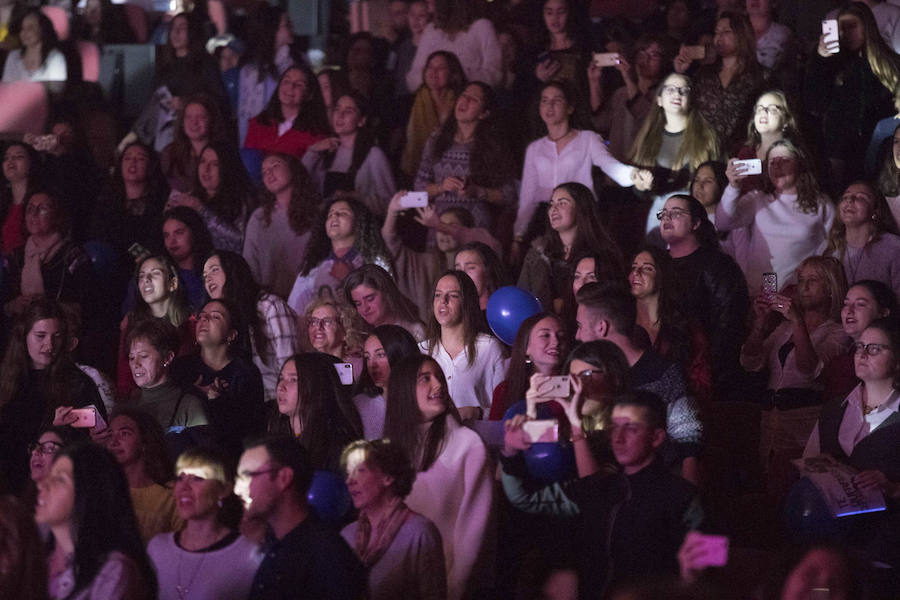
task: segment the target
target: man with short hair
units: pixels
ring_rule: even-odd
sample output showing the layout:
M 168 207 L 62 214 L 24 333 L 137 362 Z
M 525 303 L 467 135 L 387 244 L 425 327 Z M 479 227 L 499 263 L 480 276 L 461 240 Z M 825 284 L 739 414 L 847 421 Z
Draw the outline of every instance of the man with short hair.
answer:
M 262 548 L 265 556 L 255 576 L 249 596 L 250 600 L 270 600 L 306 598 L 320 600 L 355 600 L 361 598 L 365 588 L 365 573 L 362 565 L 335 529 L 320 522 L 307 503 L 307 494 L 314 473 L 307 452 L 294 438 L 287 436 L 271 436 L 249 444 L 240 458 L 234 492 L 243 500 L 246 518 L 264 520 L 267 526 L 266 540 Z
M 586 598 L 605 598 L 618 587 L 661 575 L 678 575 L 677 552 L 688 530 L 699 528 L 703 520 L 703 512 L 694 486 L 670 472 L 658 457 L 658 451 L 666 438 L 666 407 L 658 397 L 650 392 L 639 391 L 631 395 L 618 398 L 613 406 L 609 430 L 610 446 L 621 471 L 611 475 L 604 471 L 579 479 L 553 484 L 531 492 L 514 473 L 521 472 L 522 451 L 530 445 L 519 427 L 509 427 L 501 457 L 503 488 L 513 506 L 526 512 L 581 517 L 579 569 Z
M 633 338 L 636 322 L 636 307 L 634 298 L 623 285 L 604 283 L 590 283 L 583 286 L 577 294 L 577 340 L 583 342 L 603 339 L 615 343 L 623 352 L 630 366 L 629 375 L 632 389 L 652 391 L 663 400 L 668 410 L 667 427 L 672 444 L 667 444 L 664 454 L 665 462 L 671 465 L 680 464 L 683 477 L 696 484 L 699 478 L 697 457 L 702 449 L 703 430 L 696 401 L 689 396 L 680 367 L 675 363 L 667 360 L 653 350 L 643 348 L 636 344 Z

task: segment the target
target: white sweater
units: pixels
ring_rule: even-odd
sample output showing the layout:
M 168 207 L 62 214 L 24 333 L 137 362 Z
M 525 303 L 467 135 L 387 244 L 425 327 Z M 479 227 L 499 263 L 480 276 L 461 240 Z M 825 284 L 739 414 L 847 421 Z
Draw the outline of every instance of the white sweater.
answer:
M 475 432 L 448 419 L 449 433 L 444 449 L 433 465 L 426 471 L 418 473 L 412 491 L 406 499 L 409 508 L 421 514 L 434 523 L 440 531 L 446 565 L 448 589 L 448 600 L 458 600 L 464 596 L 468 586 L 474 591 L 493 568 L 493 557 L 489 553 L 493 545 L 493 492 L 492 469 L 484 444 Z
M 427 25 L 422 35 L 411 67 L 406 77 L 409 90 L 414 93 L 423 83 L 423 72 L 427 59 L 433 52 L 441 50 L 448 51 L 456 55 L 462 66 L 468 81 L 481 81 L 493 87 L 499 84 L 503 75 L 501 50 L 495 29 L 488 19 L 478 19 L 470 25 L 468 29 L 451 36 L 431 24 Z
M 619 162 L 608 150 L 606 141 L 598 134 L 592 131 L 582 130 L 558 154 L 555 143 L 545 136 L 529 144 L 526 151 L 522 176 L 518 213 L 514 227 L 515 236 L 524 234 L 538 204 L 542 202 L 549 202 L 552 191 L 559 184 L 569 182 L 581 183 L 594 191 L 591 170 L 592 166 L 596 165 L 620 186 L 627 187 L 632 185 L 631 177 L 632 167 Z
M 716 210 L 715 224 L 718 231 L 730 231 L 745 226 L 745 235 L 737 236 L 734 242 L 735 257 L 747 280 L 748 288 L 752 296 L 759 293 L 763 272 L 773 272 L 777 273 L 779 289 L 795 281 L 795 270 L 805 258 L 823 253 L 827 243 L 827 236 L 835 216 L 834 206 L 828 198 L 823 196 L 819 200 L 819 208 L 816 213 L 803 213 L 796 206 L 797 196 L 785 194 L 775 197 L 765 192 L 754 190 L 739 197 L 739 189 L 728 185 Z

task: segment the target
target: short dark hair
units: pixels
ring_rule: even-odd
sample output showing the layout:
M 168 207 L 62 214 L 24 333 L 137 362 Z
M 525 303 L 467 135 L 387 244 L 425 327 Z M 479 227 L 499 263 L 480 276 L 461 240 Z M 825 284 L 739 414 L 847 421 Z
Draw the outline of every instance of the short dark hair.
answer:
M 881 310 L 888 311 L 887 317 L 895 318 L 900 318 L 900 311 L 898 311 L 898 303 L 896 295 L 892 289 L 886 284 L 880 281 L 869 279 L 856 281 L 850 284 L 848 289 L 854 287 L 864 287 L 873 297 Z
M 294 491 L 297 499 L 301 504 L 306 504 L 306 497 L 312 481 L 314 471 L 309 453 L 293 436 L 285 435 L 273 435 L 260 438 L 250 442 L 245 446 L 246 450 L 258 447 L 264 447 L 268 454 L 271 461 L 281 468 L 288 468 L 292 470 L 293 476 L 291 487 Z
M 576 296 L 577 303 L 600 314 L 611 323 L 617 333 L 630 336 L 635 328 L 636 318 L 636 304 L 634 298 L 623 284 L 608 282 L 591 282 L 583 286 Z
M 667 412 L 665 403 L 654 393 L 644 390 L 635 390 L 634 392 L 621 396 L 615 400 L 614 407 L 619 406 L 629 406 L 633 407 L 644 408 L 646 412 L 647 423 L 651 428 L 666 430 L 667 426 Z
M 145 340 L 164 357 L 171 353 L 177 353 L 182 341 L 177 328 L 166 318 L 151 317 L 136 321 L 126 332 L 124 349 L 127 357 L 133 341 L 141 339 Z
M 351 454 L 359 451 L 362 455 L 362 461 L 376 468 L 393 479 L 390 489 L 396 498 L 404 498 L 411 492 L 416 476 L 416 472 L 407 454 L 399 445 L 386 438 L 369 441 L 361 440 L 353 442 L 346 447 L 342 453 L 341 462 L 342 471 L 346 474 Z

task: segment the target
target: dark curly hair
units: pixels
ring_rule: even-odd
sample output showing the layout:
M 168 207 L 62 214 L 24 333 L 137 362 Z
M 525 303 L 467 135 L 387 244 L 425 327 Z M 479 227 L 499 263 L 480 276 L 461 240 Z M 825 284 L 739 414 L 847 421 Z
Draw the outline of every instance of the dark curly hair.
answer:
M 313 229 L 300 270 L 300 275 L 305 276 L 328 257 L 332 250 L 331 242 L 326 233 L 326 223 L 329 210 L 337 202 L 345 202 L 350 208 L 354 215 L 354 247 L 360 254 L 366 264 L 377 264 L 393 275 L 394 271 L 393 262 L 382 238 L 378 222 L 365 205 L 358 201 L 350 198 L 334 199 L 327 203 L 319 215 L 317 224 Z
M 270 153 L 265 158 L 279 158 L 285 162 L 290 172 L 291 178 L 291 197 L 288 209 L 288 218 L 291 228 L 299 235 L 306 233 L 314 221 L 318 208 L 321 203 L 321 197 L 307 170 L 297 158 L 291 155 L 280 153 Z M 259 204 L 263 211 L 263 219 L 267 227 L 271 224 L 271 215 L 276 203 L 276 196 L 263 185 L 259 195 Z
M 235 222 L 240 217 L 248 212 L 248 199 L 252 197 L 252 187 L 248 176 L 238 153 L 231 144 L 220 140 L 215 140 L 208 143 L 199 154 L 198 165 L 193 174 L 192 193 L 210 210 L 218 216 L 231 223 Z M 213 196 L 209 196 L 199 179 L 199 159 L 207 150 L 211 150 L 215 153 L 219 166 L 219 185 Z
M 399 445 L 385 438 L 370 441 L 360 440 L 351 443 L 344 450 L 341 457 L 341 470 L 349 476 L 349 470 L 362 463 L 375 468 L 393 479 L 389 487 L 395 498 L 403 499 L 411 492 L 413 484 L 416 478 L 416 472 L 408 456 Z
M 279 89 L 286 75 L 293 71 L 300 71 L 306 78 L 306 90 L 297 116 L 293 122 L 292 129 L 317 134 L 328 134 L 330 130 L 326 109 L 317 78 L 309 66 L 295 64 L 284 71 L 279 79 L 278 84 Z M 284 120 L 278 88 L 261 113 L 256 117 L 259 124 L 267 126 L 276 126 Z

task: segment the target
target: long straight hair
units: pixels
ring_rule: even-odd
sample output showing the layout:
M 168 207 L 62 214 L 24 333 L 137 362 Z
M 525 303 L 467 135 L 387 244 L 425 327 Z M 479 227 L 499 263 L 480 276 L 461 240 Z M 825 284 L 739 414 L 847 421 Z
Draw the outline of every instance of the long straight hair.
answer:
M 168 293 L 169 304 L 166 313 L 165 318 L 177 328 L 189 318 L 191 311 L 185 292 L 179 279 L 177 267 L 168 255 L 159 254 L 149 256 L 140 261 L 136 267 L 134 277 L 137 281 L 141 267 L 149 260 L 156 260 L 162 265 L 168 280 L 166 286 L 170 282 L 175 282 L 175 289 Z M 141 320 L 153 317 L 152 311 L 139 292 L 135 301 L 135 306 L 132 312 L 134 320 Z
M 321 197 L 308 172 L 299 159 L 292 155 L 281 153 L 269 153 L 267 157 L 276 157 L 284 161 L 288 168 L 291 175 L 291 195 L 287 212 L 288 220 L 292 230 L 298 235 L 302 235 L 309 230 L 316 217 L 319 206 L 321 202 Z M 276 196 L 263 185 L 260 189 L 258 201 L 263 213 L 263 221 L 267 227 L 271 225 L 271 216 L 276 204 Z
M 463 338 L 467 356 L 467 364 L 470 366 L 474 364 L 476 359 L 476 343 L 478 335 L 482 332 L 483 316 L 481 311 L 479 297 L 474 283 L 468 275 L 461 271 L 455 270 L 447 270 L 436 279 L 432 291 L 436 290 L 438 282 L 446 276 L 452 276 L 459 284 L 462 296 L 461 303 Z M 426 341 L 429 354 L 433 355 L 441 340 L 441 326 L 437 321 L 433 307 L 426 328 Z
M 295 64 L 284 71 L 278 81 L 278 87 L 263 110 L 257 117 L 259 123 L 266 126 L 276 126 L 284 120 L 284 116 L 279 95 L 279 90 L 286 75 L 292 71 L 298 71 L 304 74 L 306 81 L 306 90 L 297 116 L 292 123 L 292 129 L 311 133 L 324 135 L 330 132 L 326 109 L 317 78 L 313 72 L 308 66 Z
M 204 264 L 212 258 L 217 256 L 225 276 L 225 282 L 222 289 L 223 298 L 240 314 L 242 322 L 247 325 L 253 346 L 262 360 L 267 363 L 271 357 L 269 353 L 269 344 L 259 312 L 258 305 L 262 292 L 253 277 L 249 266 L 243 256 L 234 252 L 223 250 L 216 250 L 208 256 Z
M 797 208 L 802 212 L 808 214 L 814 214 L 822 209 L 821 204 L 829 200 L 823 198 L 817 181 L 814 174 L 813 164 L 807 153 L 786 137 L 773 143 L 767 152 L 766 159 L 763 164 L 766 175 L 764 183 L 766 191 L 772 193 L 776 189 L 768 176 L 768 162 L 771 152 L 778 147 L 783 147 L 795 158 L 796 166 Z
M 863 50 L 871 71 L 886 89 L 894 93 L 900 85 L 900 58 L 884 40 L 881 35 L 876 21 L 870 8 L 861 1 L 846 2 L 840 9 L 839 16 L 850 15 L 859 19 L 863 27 L 865 41 Z
M 539 322 L 546 318 L 552 319 L 565 331 L 565 324 L 559 316 L 548 312 L 542 312 L 525 319 L 520 326 L 511 350 L 510 359 L 505 378 L 507 403 L 511 405 L 524 397 L 530 386 L 530 378 L 535 369 L 527 354 L 527 349 L 532 331 Z M 562 366 L 562 359 L 554 370 L 554 375 L 560 375 Z M 566 347 L 560 347 L 560 357 L 565 356 Z
M 371 332 L 370 336 L 377 338 L 382 345 L 390 367 L 392 368 L 406 357 L 419 354 L 418 344 L 410 333 L 402 327 L 397 325 L 388 324 L 377 327 Z M 382 389 L 376 386 L 368 370 L 367 362 L 364 358 L 363 371 L 356 386 L 356 390 L 373 397 L 382 392 Z
M 897 235 L 898 231 L 892 214 L 884 196 L 874 185 L 866 181 L 858 180 L 849 185 L 863 185 L 868 189 L 873 198 L 873 212 L 870 225 L 871 239 L 867 242 L 867 246 L 878 241 L 886 233 Z M 834 221 L 828 236 L 828 243 L 824 254 L 836 257 L 842 261 L 847 251 L 846 226 L 838 216 Z
M 385 418 L 384 437 L 399 445 L 404 450 L 417 471 L 427 471 L 443 452 L 449 433 L 449 421 L 454 420 L 457 425 L 461 425 L 459 414 L 450 396 L 445 376 L 437 362 L 429 356 L 420 354 L 406 357 L 391 369 Z M 422 429 L 422 415 L 418 405 L 417 393 L 418 375 L 420 368 L 426 363 L 430 363 L 434 368 L 441 385 L 442 395 L 446 410 L 435 418 L 423 433 Z
M 248 206 L 248 201 L 252 196 L 252 188 L 248 177 L 239 155 L 232 145 L 222 141 L 210 141 L 201 151 L 200 156 L 209 149 L 215 153 L 219 166 L 219 186 L 211 197 L 200 183 L 199 170 L 199 156 L 198 165 L 193 174 L 193 194 L 210 210 L 218 216 L 233 224 L 239 217 L 245 220 Z

